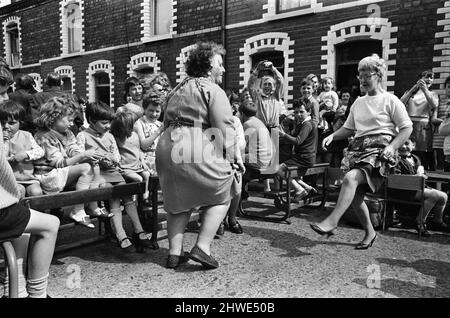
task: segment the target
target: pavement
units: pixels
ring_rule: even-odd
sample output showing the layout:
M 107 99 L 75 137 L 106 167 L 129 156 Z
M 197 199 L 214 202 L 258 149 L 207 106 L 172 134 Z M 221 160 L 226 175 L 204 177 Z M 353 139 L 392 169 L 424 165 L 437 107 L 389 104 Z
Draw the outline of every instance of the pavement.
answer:
M 318 235 L 310 229 L 309 223 L 319 221 L 332 211 L 332 204 L 327 204 L 326 210 L 301 208 L 294 210 L 290 225 L 244 219 L 239 219 L 245 233 L 237 235 L 227 231 L 221 239 L 213 240 L 212 253 L 221 266 L 214 270 L 205 270 L 197 263 L 190 261 L 175 270 L 164 268 L 168 251 L 168 243 L 165 230 L 159 233 L 159 250 L 147 250 L 143 253 L 123 254 L 116 245 L 110 242 L 104 242 L 56 254 L 51 267 L 48 292 L 52 297 L 71 298 L 97 297 L 108 298 L 247 298 L 251 297 L 262 298 L 371 298 L 412 297 L 423 298 L 450 297 L 450 235 L 436 232 L 431 237 L 419 239 L 414 230 L 391 229 L 379 234 L 373 246 L 367 250 L 355 250 L 353 246 L 363 238 L 363 230 L 342 223 L 335 235 L 327 239 Z M 185 233 L 185 250 L 189 251 L 195 243 L 197 233 Z M 251 204 L 262 210 L 274 205 L 268 200 L 262 199 Z

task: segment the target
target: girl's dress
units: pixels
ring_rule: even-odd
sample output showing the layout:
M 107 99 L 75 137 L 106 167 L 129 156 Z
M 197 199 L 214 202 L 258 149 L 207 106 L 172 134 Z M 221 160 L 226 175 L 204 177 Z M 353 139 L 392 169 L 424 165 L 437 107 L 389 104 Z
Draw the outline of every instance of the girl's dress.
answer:
M 11 168 L 13 169 L 14 175 L 18 183 L 27 186 L 33 184 L 39 184 L 39 182 L 34 174 L 34 166 L 33 161 L 40 159 L 45 155 L 44 151 L 36 142 L 32 134 L 26 131 L 19 130 L 10 140 L 4 141 L 5 155 L 7 158 L 19 153 L 26 152 L 28 156 L 28 160 L 21 162 L 10 162 Z
M 136 173 L 138 174 L 143 172 L 144 168 L 141 160 L 142 158 L 142 153 L 140 147 L 140 142 L 137 133 L 133 131 L 130 137 L 123 141 L 117 140 L 118 150 L 120 154 L 120 162 L 119 166 L 120 172 L 126 179 L 129 174 Z
M 36 142 L 44 149 L 45 156 L 35 162 L 35 176 L 40 183 L 43 192 L 47 194 L 56 193 L 63 191 L 66 185 L 69 171 L 66 160 L 82 152 L 73 133 L 69 129 L 64 135 L 52 129 L 45 131 L 38 131 L 35 135 Z
M 162 125 L 161 121 L 151 122 L 144 116 L 137 121 L 135 125 L 141 127 L 144 134 L 145 138 L 148 138 L 158 132 L 158 131 Z M 156 175 L 156 164 L 155 166 L 156 154 L 155 156 L 156 148 L 160 137 L 157 137 L 154 142 L 149 149 L 142 150 L 143 154 L 143 158 L 149 167 L 151 175 Z
M 103 135 L 98 133 L 90 127 L 77 135 L 77 140 L 81 150 L 84 151 L 92 149 L 95 149 L 96 153 L 102 153 L 104 158 L 99 161 L 101 180 L 106 183 L 117 183 L 124 182 L 124 180 L 118 169 L 118 165 L 120 161 L 120 156 L 116 142 L 112 134 L 108 132 L 104 133 Z

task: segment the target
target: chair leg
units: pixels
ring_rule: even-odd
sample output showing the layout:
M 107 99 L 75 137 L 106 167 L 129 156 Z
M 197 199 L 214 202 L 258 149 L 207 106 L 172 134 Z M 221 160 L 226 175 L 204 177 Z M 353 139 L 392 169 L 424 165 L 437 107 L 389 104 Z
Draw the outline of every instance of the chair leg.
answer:
M 7 264 L 7 267 L 9 275 L 9 298 L 18 298 L 18 266 L 15 251 L 10 241 L 6 241 L 1 243 L 2 247 L 4 251 Z

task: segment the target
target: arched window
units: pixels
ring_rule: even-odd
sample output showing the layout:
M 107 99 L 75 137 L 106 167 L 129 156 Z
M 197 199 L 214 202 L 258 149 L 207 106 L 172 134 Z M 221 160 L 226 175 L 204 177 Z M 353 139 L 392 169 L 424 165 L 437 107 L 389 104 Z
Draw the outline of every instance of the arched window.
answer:
M 8 64 L 12 67 L 20 67 L 22 64 L 21 39 L 20 17 L 10 17 L 3 22 L 4 46 L 5 57 Z
M 71 54 L 83 51 L 84 44 L 83 25 L 83 2 L 80 0 L 62 0 L 61 3 L 60 16 L 61 14 L 61 28 L 62 50 L 62 54 Z
M 145 52 L 131 57 L 130 62 L 128 66 L 128 76 L 133 76 L 142 79 L 149 78 L 154 74 L 160 71 L 160 61 L 155 52 Z
M 290 39 L 287 33 L 276 32 L 272 33 L 265 33 L 247 39 L 244 46 L 240 51 L 243 56 L 241 60 L 241 79 L 240 84 L 241 88 L 246 87 L 252 70 L 260 60 L 270 60 L 283 76 L 284 78 L 284 94 L 283 99 L 286 104 L 291 104 L 293 97 L 293 66 L 294 60 L 293 56 L 294 52 L 293 47 L 295 42 Z
M 187 60 L 189 53 L 195 46 L 195 44 L 188 46 L 181 49 L 180 55 L 176 58 L 177 64 L 177 74 L 176 72 L 177 78 L 177 83 L 180 83 L 186 76 L 185 63 Z
M 108 105 L 112 107 L 114 106 L 114 68 L 111 62 L 107 60 L 99 60 L 89 64 L 88 75 L 88 98 L 89 102 L 101 101 Z
M 55 69 L 55 73 L 59 74 L 62 80 L 62 90 L 68 93 L 74 93 L 75 89 L 74 87 L 75 85 L 74 81 L 75 79 L 75 74 L 73 70 L 72 66 L 66 65 L 65 66 L 61 66 Z

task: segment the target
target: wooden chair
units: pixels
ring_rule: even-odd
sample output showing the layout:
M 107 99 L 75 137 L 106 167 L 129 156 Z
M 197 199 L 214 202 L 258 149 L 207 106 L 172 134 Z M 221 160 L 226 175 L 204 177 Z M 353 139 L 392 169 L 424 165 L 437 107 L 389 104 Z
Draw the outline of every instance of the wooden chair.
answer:
M 0 243 L 2 248 L 4 252 L 5 258 L 6 263 L 9 276 L 9 298 L 18 298 L 18 280 L 19 282 L 18 273 L 18 267 L 16 255 L 14 248 L 10 240 L 6 240 L 1 242 Z
M 424 202 L 425 178 L 421 176 L 413 175 L 391 175 L 386 178 L 385 186 L 384 201 L 384 211 L 382 221 L 382 229 L 384 232 L 386 221 L 387 211 L 387 207 L 388 203 L 395 203 L 407 205 L 411 205 L 420 206 L 419 213 L 419 217 L 421 221 L 423 219 L 424 207 Z M 390 194 L 390 190 L 397 190 L 418 191 L 420 195 L 420 199 L 418 201 L 411 199 L 405 199 L 395 198 L 395 195 Z M 421 232 L 419 229 L 419 238 L 421 238 Z

